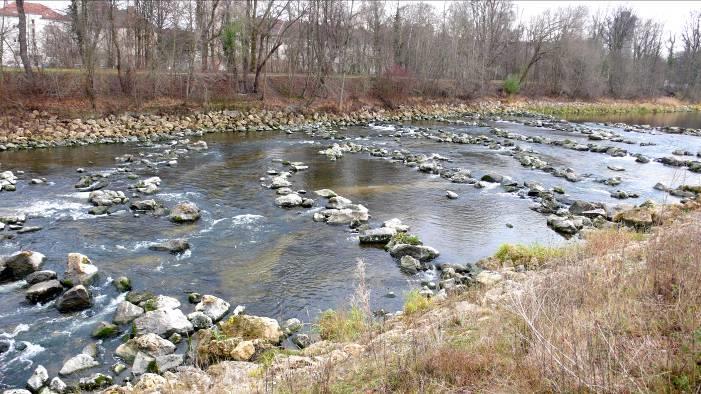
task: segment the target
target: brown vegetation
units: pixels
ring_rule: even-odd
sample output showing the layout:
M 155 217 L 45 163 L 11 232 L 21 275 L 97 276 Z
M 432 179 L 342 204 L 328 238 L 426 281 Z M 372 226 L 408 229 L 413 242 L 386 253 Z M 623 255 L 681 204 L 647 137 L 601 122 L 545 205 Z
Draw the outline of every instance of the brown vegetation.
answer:
M 324 365 L 324 379 L 317 379 L 308 371 L 294 375 L 298 384 L 286 389 L 307 392 L 464 392 L 698 392 L 701 388 L 701 249 L 697 248 L 701 240 L 701 212 L 675 208 L 667 217 L 665 224 L 644 235 L 624 229 L 589 232 L 584 242 L 531 271 L 520 273 L 508 268 L 500 271 L 505 280 L 490 288 L 476 288 L 430 307 L 427 311 L 391 321 L 380 328 L 363 334 L 358 342 L 364 345 L 366 352 L 345 362 Z

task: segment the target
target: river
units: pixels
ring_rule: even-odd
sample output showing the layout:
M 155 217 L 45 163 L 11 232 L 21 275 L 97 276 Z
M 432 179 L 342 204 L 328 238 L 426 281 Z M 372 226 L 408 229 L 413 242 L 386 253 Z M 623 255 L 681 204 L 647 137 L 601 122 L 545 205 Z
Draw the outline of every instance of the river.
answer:
M 128 154 L 141 159 L 169 148 L 168 143 L 103 145 L 0 153 L 1 170 L 24 171 L 17 183 L 17 192 L 0 192 L 1 213 L 27 213 L 27 225 L 41 226 L 43 230 L 0 241 L 0 254 L 10 254 L 20 250 L 34 250 L 48 256 L 43 268 L 63 273 L 68 253 L 77 252 L 87 255 L 99 269 L 99 279 L 93 284 L 94 307 L 74 314 L 60 314 L 52 301 L 44 305 L 29 305 L 20 282 L 0 285 L 0 341 L 10 342 L 10 349 L 0 355 L 0 388 L 21 387 L 39 363 L 54 377 L 65 360 L 91 342 L 90 333 L 98 321 L 111 320 L 116 304 L 124 298 L 110 283 L 112 279 L 126 274 L 135 288 L 179 298 L 186 314 L 194 309 L 187 301 L 187 291 L 217 295 L 234 305 L 245 305 L 248 313 L 284 320 L 295 317 L 310 324 L 321 310 L 346 305 L 354 290 L 356 259 L 364 259 L 372 309 L 401 310 L 405 293 L 436 277 L 432 271 L 411 276 L 401 273 L 395 260 L 381 248 L 358 245 L 358 235 L 346 227 L 314 222 L 311 217 L 322 208 L 322 199 L 317 197 L 315 207 L 283 209 L 274 205 L 275 193 L 260 184 L 268 169 L 283 170 L 278 160 L 301 161 L 310 167 L 292 176 L 293 189 L 313 190 L 327 188 L 369 208 L 373 227 L 391 218 L 399 218 L 427 244 L 442 252 L 436 263 L 470 264 L 494 253 L 501 243 L 512 242 L 558 245 L 568 241 L 548 227 L 544 215 L 529 209 L 533 201 L 505 191 L 496 183 L 480 189 L 470 184 L 456 184 L 391 160 L 362 153 L 347 153 L 334 162 L 317 152 L 335 142 L 318 134 L 266 132 L 205 134 L 208 150 L 187 152 L 173 168 L 158 162 L 154 169 L 137 163 L 130 165 L 131 172 L 119 172 L 116 157 Z M 588 121 L 581 127 L 612 131 L 633 143 L 602 141 L 608 146 L 624 148 L 630 153 L 623 157 L 566 149 L 560 146 L 517 141 L 522 148 L 531 148 L 554 167 L 570 167 L 583 178 L 575 183 L 524 166 L 507 153 L 510 147 L 447 143 L 425 138 L 398 138 L 395 134 L 420 128 L 430 134 L 440 130 L 476 136 L 481 134 L 503 142 L 489 131 L 494 127 L 517 134 L 588 143 L 587 134 L 524 125 L 521 118 L 506 119 L 487 119 L 483 126 L 437 122 L 370 125 L 339 130 L 335 138 L 348 137 L 353 143 L 426 154 L 438 154 L 450 160 L 442 165 L 470 169 L 477 179 L 486 173 L 498 173 L 520 181 L 536 181 L 548 188 L 562 186 L 569 198 L 614 204 L 623 202 L 610 196 L 610 192 L 620 188 L 641 195 L 624 203 L 640 203 L 649 198 L 662 203 L 678 200 L 653 185 L 701 184 L 701 175 L 658 163 L 639 164 L 631 154 L 641 153 L 652 159 L 672 155 L 673 150 L 701 151 L 701 138 L 684 135 L 633 132 Z M 160 191 L 151 197 L 170 207 L 181 201 L 192 201 L 202 209 L 202 219 L 194 224 L 176 225 L 165 218 L 128 212 L 107 216 L 89 215 L 88 193 L 75 191 L 79 166 L 89 173 L 110 173 L 108 190 L 121 190 L 131 197 L 129 173 L 161 177 Z M 188 238 L 192 249 L 180 255 L 151 251 L 148 245 L 173 238 Z M 89 372 L 106 371 L 116 362 L 111 351 L 124 340 L 119 337 L 102 341 L 101 366 Z M 664 114 L 658 118 L 626 119 L 631 123 L 701 127 L 701 120 L 676 122 Z M 613 187 L 598 182 L 598 178 L 621 176 L 621 185 Z M 46 178 L 47 184 L 31 185 L 32 178 Z M 460 198 L 446 199 L 446 190 L 456 191 Z M 623 172 L 609 170 L 609 166 L 624 167 Z M 641 146 L 640 142 L 657 144 Z

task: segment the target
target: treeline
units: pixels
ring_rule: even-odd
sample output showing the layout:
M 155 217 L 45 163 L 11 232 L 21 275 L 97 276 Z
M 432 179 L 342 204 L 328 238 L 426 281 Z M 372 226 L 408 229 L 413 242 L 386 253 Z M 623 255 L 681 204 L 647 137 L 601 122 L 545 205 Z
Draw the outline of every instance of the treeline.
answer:
M 167 96 L 208 100 L 221 94 L 259 96 L 266 93 L 305 99 L 330 98 L 342 105 L 351 96 L 367 92 L 389 102 L 394 98 L 409 95 L 471 98 L 483 95 L 516 93 L 583 98 L 609 97 L 639 98 L 669 95 L 691 100 L 701 100 L 701 12 L 696 11 L 679 18 L 684 27 L 680 36 L 667 36 L 661 23 L 637 16 L 634 9 L 623 7 L 597 14 L 584 7 L 553 8 L 527 21 L 519 21 L 515 4 L 506 0 L 479 0 L 444 3 L 440 7 L 421 2 L 342 0 L 197 0 L 72 0 L 67 13 L 71 21 L 46 30 L 43 56 L 46 66 L 81 68 L 82 87 L 87 97 L 117 93 L 136 98 Z M 103 69 L 115 70 L 118 84 L 104 82 Z

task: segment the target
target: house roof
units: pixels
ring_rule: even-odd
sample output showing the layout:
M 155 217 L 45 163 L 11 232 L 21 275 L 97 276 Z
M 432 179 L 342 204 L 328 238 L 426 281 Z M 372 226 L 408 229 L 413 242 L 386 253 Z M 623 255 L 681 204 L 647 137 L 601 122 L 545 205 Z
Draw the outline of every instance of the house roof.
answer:
M 42 4 L 25 2 L 24 5 L 25 14 L 30 15 L 39 15 L 42 19 L 58 21 L 65 21 L 69 19 L 68 17 Z M 5 7 L 0 9 L 0 16 L 17 17 L 18 15 L 17 7 L 15 2 L 11 2 Z

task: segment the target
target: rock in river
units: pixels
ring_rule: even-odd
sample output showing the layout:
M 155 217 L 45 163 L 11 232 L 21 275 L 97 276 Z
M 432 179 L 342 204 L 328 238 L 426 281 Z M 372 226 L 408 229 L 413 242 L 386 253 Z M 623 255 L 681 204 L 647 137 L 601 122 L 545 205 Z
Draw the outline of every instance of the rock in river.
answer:
M 187 315 L 188 320 L 192 323 L 195 329 L 203 329 L 210 328 L 213 324 L 212 320 L 210 317 L 199 311 L 191 313 Z
M 363 231 L 360 235 L 359 238 L 360 243 L 377 243 L 384 244 L 388 243 L 393 236 L 397 233 L 396 229 L 388 227 L 380 227 L 382 228 L 371 229 Z
M 27 387 L 33 392 L 37 392 L 45 385 L 49 378 L 48 372 L 47 372 L 46 368 L 41 365 L 39 365 L 35 370 L 32 375 L 27 382 Z
M 77 285 L 65 292 L 58 300 L 56 304 L 58 310 L 62 312 L 70 312 L 83 310 L 89 308 L 92 304 L 91 296 L 87 289 L 82 285 Z
M 230 304 L 222 299 L 211 295 L 203 295 L 201 302 L 196 305 L 195 310 L 202 312 L 210 318 L 215 322 L 219 321 L 229 310 Z
M 53 279 L 48 281 L 40 282 L 33 285 L 27 290 L 25 295 L 28 300 L 33 303 L 43 303 L 53 299 L 59 295 L 63 291 L 63 287 L 58 280 Z
M 291 193 L 277 198 L 275 200 L 275 204 L 282 207 L 293 207 L 300 206 L 303 202 L 302 197 L 295 193 Z
M 95 277 L 98 271 L 98 268 L 91 261 L 88 257 L 79 253 L 69 253 L 65 275 L 66 280 L 70 281 L 71 284 L 82 284 L 87 285 L 91 283 Z
M 81 353 L 71 358 L 64 363 L 59 373 L 60 375 L 64 376 L 72 374 L 76 372 L 94 367 L 100 364 L 91 356 L 86 354 Z
M 48 281 L 53 279 L 57 279 L 57 275 L 56 272 L 48 270 L 37 271 L 32 273 L 25 277 L 25 280 L 29 286 L 42 282 Z
M 400 269 L 401 271 L 411 275 L 415 274 L 422 269 L 422 265 L 420 261 L 409 255 L 404 255 L 400 260 Z
M 96 206 L 109 206 L 122 204 L 126 203 L 128 199 L 122 191 L 102 190 L 97 190 L 92 192 L 91 192 L 88 199 L 90 203 Z
M 8 256 L 0 257 L 0 283 L 4 281 L 19 280 L 24 278 L 28 275 L 39 270 L 45 259 L 44 255 L 40 253 L 31 251 L 21 251 Z
M 169 252 L 175 254 L 181 253 L 191 248 L 187 240 L 183 239 L 175 239 L 159 243 L 149 246 L 149 250 L 160 251 L 164 251 Z
M 128 362 L 132 362 L 138 353 L 142 352 L 152 357 L 156 357 L 164 355 L 171 354 L 176 350 L 176 346 L 168 340 L 162 338 L 156 334 L 150 333 L 133 338 L 122 344 L 117 347 L 115 354 Z
M 185 334 L 193 331 L 193 327 L 181 310 L 177 309 L 157 309 L 159 310 L 150 311 L 139 317 L 134 320 L 137 335 L 143 335 L 149 333 L 154 333 L 161 336 L 167 336 L 174 333 Z
M 390 253 L 393 257 L 398 258 L 405 256 L 410 256 L 421 261 L 429 261 L 435 259 L 440 254 L 437 250 L 431 247 L 422 245 L 396 244 L 390 249 Z
M 123 301 L 117 305 L 117 306 L 113 322 L 117 324 L 125 324 L 130 322 L 140 316 L 145 312 L 142 308 L 127 301 Z
M 199 220 L 201 215 L 200 210 L 194 203 L 188 202 L 181 202 L 174 207 L 171 212 L 169 217 L 172 222 L 179 223 L 191 223 Z
M 448 190 L 446 193 L 447 198 L 452 199 L 456 199 L 458 198 L 458 194 L 452 191 Z

